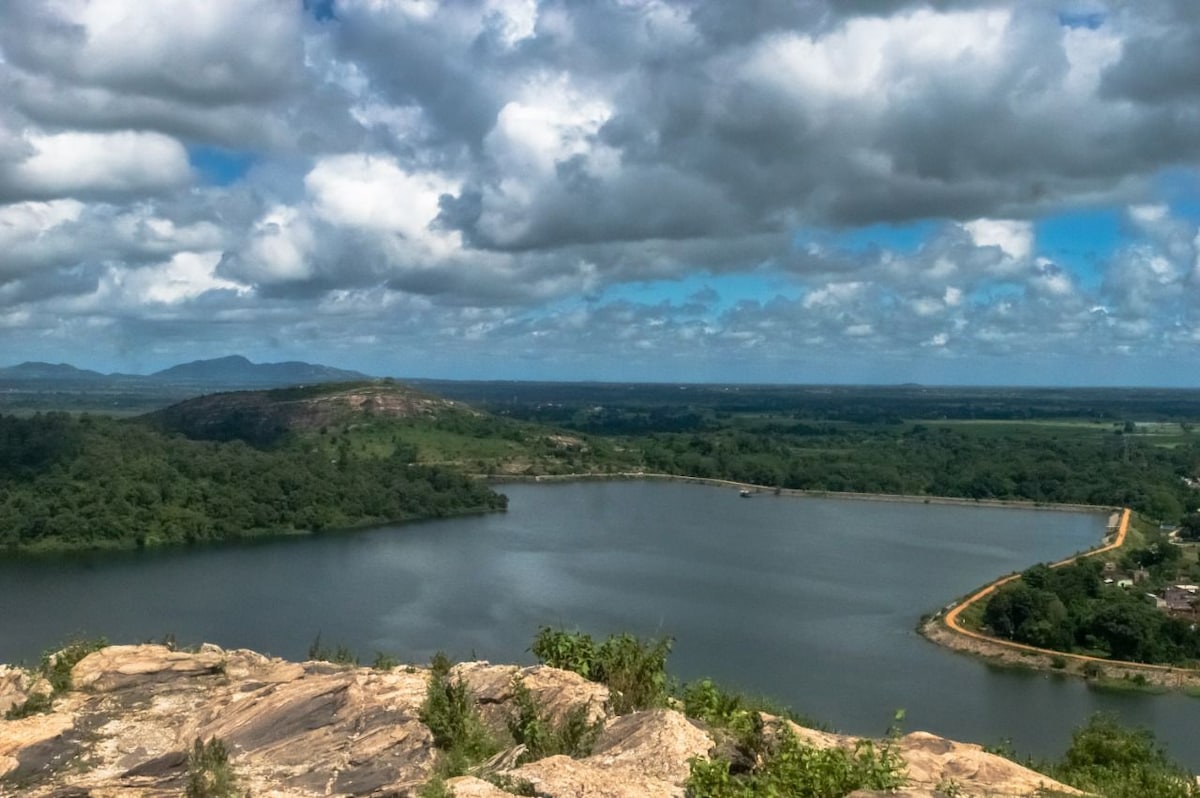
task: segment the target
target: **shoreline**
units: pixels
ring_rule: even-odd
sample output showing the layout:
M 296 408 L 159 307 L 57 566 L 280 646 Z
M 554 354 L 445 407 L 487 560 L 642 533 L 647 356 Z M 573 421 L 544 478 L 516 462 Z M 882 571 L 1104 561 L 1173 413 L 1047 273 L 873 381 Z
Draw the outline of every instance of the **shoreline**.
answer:
M 1002 586 L 1019 578 L 1020 573 L 1003 576 L 975 591 L 965 600 L 953 603 L 921 622 L 917 631 L 928 640 L 957 652 L 971 655 L 1002 666 L 1025 668 L 1081 678 L 1100 687 L 1113 689 L 1194 691 L 1200 689 L 1200 670 L 1168 665 L 1130 662 L 1041 648 L 996 637 L 966 627 L 961 621 L 962 612 L 986 599 Z M 1051 564 L 1050 568 L 1058 568 L 1088 557 L 1098 556 L 1124 546 L 1133 512 L 1126 507 L 1122 511 L 1114 539 L 1090 550 Z
M 865 501 L 931 504 L 957 506 L 1011 508 L 1067 512 L 1081 512 L 1094 514 L 1119 512 L 1119 508 L 1103 505 L 1048 503 L 1017 499 L 975 499 L 962 497 L 904 494 L 871 493 L 783 488 L 716 478 L 697 477 L 653 472 L 631 472 L 597 473 L 585 473 L 542 475 L 478 475 L 491 484 L 592 481 L 631 481 L 638 480 L 673 481 L 746 490 L 756 495 L 804 498 L 822 498 Z
M 967 599 L 952 602 L 931 616 L 923 617 L 916 631 L 931 642 L 955 652 L 969 655 L 996 666 L 1025 669 L 1080 678 L 1102 689 L 1157 691 L 1200 692 L 1200 670 L 1173 666 L 1128 662 L 1038 648 L 990 636 L 962 626 L 958 622 L 962 612 L 1020 575 L 1008 573 L 969 593 Z M 1023 500 L 972 499 L 953 497 L 882 494 L 785 489 L 721 479 L 646 472 L 622 472 L 613 474 L 511 475 L 488 476 L 492 484 L 520 483 L 653 480 L 682 482 L 751 491 L 756 494 L 800 498 L 826 498 L 864 501 L 913 503 L 1109 514 L 1110 523 L 1100 545 L 1052 564 L 1057 567 L 1114 550 L 1124 544 L 1131 519 L 1130 509 L 1099 505 L 1049 504 Z

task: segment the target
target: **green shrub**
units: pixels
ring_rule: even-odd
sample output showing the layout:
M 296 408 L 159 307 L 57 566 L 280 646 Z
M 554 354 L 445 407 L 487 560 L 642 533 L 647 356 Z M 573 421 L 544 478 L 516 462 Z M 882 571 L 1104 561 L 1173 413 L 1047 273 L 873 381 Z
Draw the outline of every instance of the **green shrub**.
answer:
M 310 644 L 307 654 L 307 659 L 311 661 L 322 661 L 345 665 L 358 665 L 359 661 L 357 657 L 349 647 L 341 644 L 332 649 L 322 643 L 320 632 Z
M 592 681 L 603 683 L 611 689 L 611 709 L 618 714 L 665 705 L 668 694 L 666 661 L 672 646 L 671 637 L 642 640 L 629 634 L 613 635 L 598 647 L 589 635 L 542 627 L 535 639 L 530 651 L 544 664 L 574 672 Z
M 451 663 L 440 651 L 431 661 L 431 672 L 425 700 L 419 712 L 419 719 L 431 730 L 435 746 L 444 753 L 439 766 L 440 775 L 447 777 L 462 775 L 470 768 L 486 760 L 499 751 L 501 747 L 484 724 L 477 711 L 468 686 L 460 679 L 452 679 L 450 675 Z
M 36 693 L 29 696 L 23 703 L 11 706 L 4 714 L 5 720 L 15 720 L 51 711 L 53 704 L 53 699 L 50 694 L 42 693 Z
M 201 738 L 196 738 L 188 758 L 188 771 L 185 792 L 186 798 L 235 798 L 238 794 L 237 777 L 229 761 L 228 752 L 224 744 L 219 738 L 213 737 L 206 744 Z
M 108 643 L 103 637 L 94 639 L 76 639 L 69 642 L 57 652 L 49 652 L 43 655 L 40 668 L 42 674 L 51 684 L 55 695 L 70 690 L 72 686 L 71 672 L 74 666 L 88 655 L 105 647 Z
M 598 680 L 607 685 L 613 693 L 610 698 L 614 713 L 619 714 L 665 705 L 668 694 L 668 679 L 666 671 L 666 662 L 672 643 L 670 638 L 642 640 L 627 634 L 609 637 L 597 652 L 599 668 Z
M 416 794 L 417 798 L 454 798 L 454 793 L 452 789 L 447 786 L 443 778 L 439 776 L 435 776 L 417 790 Z
M 888 743 L 879 746 L 864 740 L 852 751 L 836 748 L 818 749 L 802 744 L 787 725 L 778 728 L 759 764 L 744 773 L 732 773 L 729 760 L 718 758 L 710 760 L 694 758 L 690 761 L 690 773 L 686 786 L 688 798 L 755 798 L 759 796 L 788 796 L 796 798 L 839 798 L 859 789 L 892 790 L 905 784 L 904 762 Z
M 589 755 L 603 726 L 601 721 L 588 723 L 588 708 L 582 705 L 571 708 L 557 724 L 546 715 L 520 676 L 513 679 L 514 710 L 508 719 L 508 728 L 514 742 L 524 745 L 526 750 L 519 759 L 519 763 L 534 761 L 553 755 L 563 754 L 576 758 Z
M 762 749 L 762 722 L 759 709 L 747 706 L 742 696 L 723 690 L 708 678 L 685 685 L 682 697 L 685 715 L 701 721 L 716 730 L 725 730 L 731 734 L 739 747 L 752 753 Z
M 544 794 L 538 792 L 533 783 L 526 779 L 511 776 L 506 774 L 492 773 L 485 776 L 485 780 L 507 793 L 528 798 L 536 798 Z
M 1102 795 L 1106 798 L 1200 798 L 1200 789 L 1193 775 L 1169 759 L 1149 730 L 1123 728 L 1112 715 L 1097 713 L 1085 725 L 1074 732 L 1071 744 L 1062 761 L 1044 768 L 1044 772 L 1058 780 L 1085 791 Z
M 535 638 L 530 650 L 541 663 L 557 668 L 574 672 L 590 680 L 599 681 L 593 674 L 597 658 L 595 645 L 590 635 L 579 633 L 572 633 L 548 627 L 542 627 Z
M 79 638 L 70 641 L 57 650 L 48 651 L 43 654 L 35 675 L 46 678 L 53 691 L 49 694 L 32 694 L 21 704 L 11 707 L 5 713 L 5 719 L 17 719 L 51 711 L 54 699 L 62 693 L 69 691 L 72 687 L 72 671 L 75 665 L 89 654 L 106 647 L 107 641 L 103 638 L 87 639 Z

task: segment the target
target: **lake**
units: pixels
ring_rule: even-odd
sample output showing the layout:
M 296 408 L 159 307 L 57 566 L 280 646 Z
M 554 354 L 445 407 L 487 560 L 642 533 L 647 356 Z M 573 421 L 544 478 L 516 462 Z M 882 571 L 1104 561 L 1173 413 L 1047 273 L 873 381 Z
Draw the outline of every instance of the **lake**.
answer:
M 767 695 L 840 731 L 880 736 L 900 707 L 908 713 L 903 727 L 985 744 L 1011 738 L 1019 752 L 1055 756 L 1067 746 L 1071 730 L 1098 709 L 1117 712 L 1127 722 L 1151 727 L 1177 758 L 1200 769 L 1200 701 L 1186 696 L 1104 692 L 1056 675 L 1001 670 L 926 642 L 914 630 L 920 616 L 1005 573 L 1094 546 L 1103 534 L 1107 515 L 946 505 L 759 496 L 745 500 L 733 490 L 682 483 L 650 481 L 504 485 L 509 512 L 369 530 L 208 548 L 0 561 L 0 661 L 34 661 L 40 651 L 76 633 L 105 636 L 118 643 L 174 636 L 182 643 L 205 641 L 301 659 L 318 632 L 326 645 L 346 644 L 368 663 L 379 650 L 422 664 L 438 649 L 454 657 L 529 662 L 528 645 L 541 624 L 577 628 L 599 636 L 622 631 L 676 638 L 670 669 L 683 680 L 709 676 L 728 686 Z

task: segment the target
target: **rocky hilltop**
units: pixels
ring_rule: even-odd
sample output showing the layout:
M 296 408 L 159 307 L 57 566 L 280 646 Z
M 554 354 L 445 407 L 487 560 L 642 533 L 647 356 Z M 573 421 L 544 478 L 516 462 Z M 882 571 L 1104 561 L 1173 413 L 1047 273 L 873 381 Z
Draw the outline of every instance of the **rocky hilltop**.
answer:
M 242 391 L 211 394 L 184 401 L 144 416 L 147 421 L 170 432 L 178 432 L 195 439 L 220 440 L 240 439 L 253 443 L 267 443 L 288 432 L 318 429 L 323 426 L 382 418 L 434 417 L 449 413 L 475 413 L 464 405 L 418 391 L 389 380 L 323 384 L 259 391 Z
M 50 712 L 0 722 L 0 795 L 36 798 L 161 798 L 183 795 L 194 740 L 219 738 L 226 746 L 242 792 L 266 798 L 307 798 L 319 796 L 411 796 L 431 779 L 439 755 L 431 731 L 419 718 L 431 675 L 427 669 L 403 666 L 384 670 L 316 662 L 294 663 L 244 650 L 224 650 L 207 644 L 195 652 L 176 651 L 163 645 L 109 646 L 86 656 L 71 669 L 70 687 L 57 693 Z M 602 729 L 589 755 L 576 760 L 561 754 L 518 765 L 520 751 L 501 752 L 476 775 L 449 780 L 448 786 L 459 798 L 501 798 L 514 794 L 578 798 L 636 798 L 683 795 L 691 757 L 708 758 L 718 744 L 710 730 L 669 708 L 612 716 L 609 689 L 572 673 L 543 666 L 525 667 L 474 662 L 455 665 L 451 675 L 465 683 L 486 724 L 503 726 L 514 708 L 514 677 L 520 676 L 532 697 L 552 717 L 583 711 Z M 1031 796 L 1048 787 L 1069 795 L 1077 792 L 980 748 L 917 732 L 900 738 L 895 746 L 907 764 L 907 785 L 895 794 L 911 796 L 996 796 Z M 45 680 L 19 669 L 0 667 L 0 712 L 53 689 Z M 820 748 L 853 746 L 855 739 L 791 725 L 802 742 Z

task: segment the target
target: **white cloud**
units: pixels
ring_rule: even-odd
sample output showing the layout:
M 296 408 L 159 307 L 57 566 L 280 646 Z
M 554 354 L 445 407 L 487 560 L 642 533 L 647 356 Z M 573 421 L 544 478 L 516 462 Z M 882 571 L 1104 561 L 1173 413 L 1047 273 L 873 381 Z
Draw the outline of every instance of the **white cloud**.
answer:
M 15 0 L 14 16 L 27 24 L 23 31 L 14 31 L 0 39 L 19 65 L 42 69 L 83 86 L 101 86 L 140 94 L 221 104 L 271 98 L 290 85 L 301 58 L 301 19 L 294 8 L 274 0 L 155 0 L 152 8 L 137 0 Z
M 586 351 L 620 365 L 639 354 L 736 362 L 730 351 L 888 361 L 937 350 L 948 358 L 1066 350 L 1087 353 L 1190 342 L 1170 330 L 1200 329 L 1200 241 L 1195 222 L 1170 204 L 1189 193 L 1200 151 L 1194 132 L 1196 27 L 1176 3 L 1111 6 L 1100 27 L 1063 25 L 1048 5 L 1000 3 L 766 3 L 751 14 L 736 3 L 635 0 L 595 3 L 537 3 L 532 0 L 338 0 L 334 19 L 317 21 L 302 3 L 273 0 L 8 0 L 0 12 L 0 315 L 66 340 L 86 329 L 152 331 L 165 320 L 191 319 L 187 334 L 211 340 L 210 318 L 243 325 L 236 340 L 256 341 L 277 328 L 293 340 L 355 342 L 439 341 L 469 360 L 474 349 L 567 362 Z M 1112 252 L 1084 240 L 1050 253 L 1034 234 L 1044 214 L 1082 208 L 1123 212 L 1128 243 Z M 671 281 L 700 273 L 762 286 L 685 310 L 686 301 L 636 300 L 646 283 L 670 293 Z M 879 224 L 878 248 L 836 244 L 853 227 Z M 916 242 L 893 243 L 885 228 L 930 219 Z
M 967 231 L 975 245 L 980 247 L 997 246 L 1009 257 L 1020 260 L 1029 257 L 1033 249 L 1034 237 L 1032 223 L 1025 221 L 982 218 L 963 223 L 963 228 Z
M 224 277 L 245 283 L 269 285 L 304 280 L 312 276 L 314 272 L 311 256 L 316 244 L 316 236 L 312 227 L 297 208 L 277 205 L 255 224 L 246 244 L 240 252 L 237 260 L 226 268 L 224 262 L 220 274 Z
M 391 157 L 371 155 L 341 155 L 321 159 L 305 178 L 305 185 L 311 197 L 316 213 L 322 218 L 335 224 L 397 234 L 423 247 L 431 254 L 446 256 L 459 248 L 461 240 L 457 232 L 436 231 L 431 227 L 440 212 L 439 201 L 441 196 L 457 192 L 460 185 L 442 175 L 430 172 L 405 172 Z
M 120 278 L 120 283 L 136 302 L 148 302 L 168 304 L 176 304 L 184 300 L 194 298 L 208 291 L 221 289 L 244 293 L 248 291 L 246 286 L 215 276 L 215 270 L 221 258 L 220 251 L 206 252 L 179 252 L 164 264 L 132 270 Z
M 897 80 L 934 79 L 943 70 L 972 71 L 993 67 L 1003 52 L 1010 13 L 1003 9 L 985 9 L 976 11 L 937 13 L 927 10 L 889 17 L 863 17 L 851 19 L 832 32 L 815 35 L 787 32 L 764 37 L 744 62 L 743 76 L 751 82 L 772 85 L 802 106 L 828 107 L 833 102 L 872 106 L 881 112 L 889 101 L 888 94 L 913 88 Z
M 1151 224 L 1165 220 L 1168 217 L 1169 211 L 1168 205 L 1161 203 L 1149 204 L 1135 205 L 1129 206 L 1129 214 L 1134 221 L 1143 224 Z
M 802 300 L 803 307 L 810 308 L 825 306 L 838 306 L 854 300 L 861 296 L 867 285 L 860 281 L 841 283 L 833 283 L 811 291 Z
M 124 131 L 113 133 L 70 132 L 51 134 L 33 133 L 27 138 L 32 153 L 21 161 L 0 167 L 0 198 L 5 194 L 31 198 L 58 197 L 89 194 L 143 193 L 160 191 L 187 183 L 191 176 L 186 151 L 177 140 L 160 134 Z

